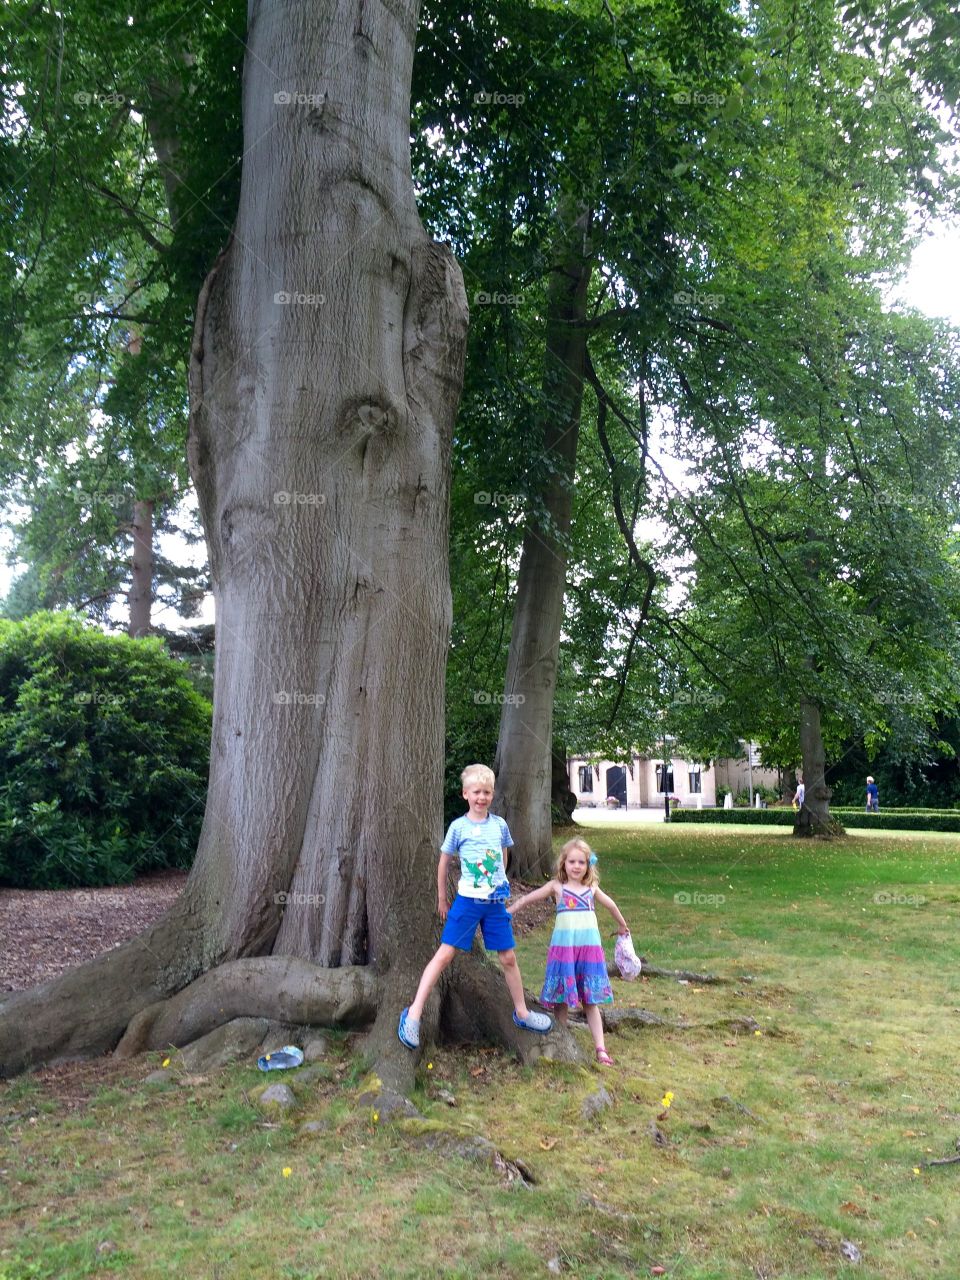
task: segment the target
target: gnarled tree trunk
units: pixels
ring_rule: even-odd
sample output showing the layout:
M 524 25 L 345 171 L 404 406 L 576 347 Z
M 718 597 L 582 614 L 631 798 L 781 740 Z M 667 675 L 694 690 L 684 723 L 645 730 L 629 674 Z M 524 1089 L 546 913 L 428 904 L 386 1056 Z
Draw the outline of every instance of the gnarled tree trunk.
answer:
M 444 668 L 449 628 L 447 537 L 451 431 L 461 383 L 468 310 L 458 267 L 448 250 L 430 241 L 418 218 L 409 168 L 409 89 L 418 0 L 369 7 L 360 0 L 251 0 L 244 84 L 245 163 L 235 232 L 200 293 L 191 364 L 190 461 L 201 505 L 215 587 L 217 648 L 210 786 L 198 855 L 182 899 L 147 935 L 44 987 L 14 996 L 0 1008 L 0 1070 L 9 1073 L 39 1061 L 98 1052 L 113 1046 L 136 1011 L 165 999 L 223 960 L 274 953 L 326 966 L 373 965 L 382 1001 L 371 1044 L 388 1058 L 398 1015 L 435 940 L 431 885 L 441 832 Z
M 591 211 L 574 209 L 571 201 L 566 204 L 569 219 L 548 288 L 547 334 L 543 388 L 545 409 L 543 447 L 549 461 L 541 499 L 546 516 L 530 515 L 523 539 L 495 765 L 497 780 L 493 811 L 505 817 L 516 844 L 511 863 L 513 873 L 531 883 L 552 873 L 551 815 L 553 714 L 567 559 L 565 542 L 570 528 L 575 467 L 582 407 L 586 350 L 586 304 L 592 268 L 589 239 Z

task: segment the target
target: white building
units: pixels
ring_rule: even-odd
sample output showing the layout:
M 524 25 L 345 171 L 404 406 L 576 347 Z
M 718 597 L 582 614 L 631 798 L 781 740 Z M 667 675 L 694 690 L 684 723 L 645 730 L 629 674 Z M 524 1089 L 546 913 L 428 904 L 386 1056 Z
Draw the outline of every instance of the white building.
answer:
M 716 805 L 718 788 L 736 792 L 749 789 L 751 774 L 753 785 L 779 789 L 780 781 L 777 771 L 748 764 L 747 758 L 715 760 L 708 765 L 698 761 L 671 758 L 665 770 L 664 761 L 636 754 L 627 762 L 572 756 L 567 762 L 570 787 L 581 807 L 606 806 L 610 796 L 629 808 L 645 808 L 662 807 L 665 792 L 676 798 L 682 805 L 690 807 L 712 807 Z

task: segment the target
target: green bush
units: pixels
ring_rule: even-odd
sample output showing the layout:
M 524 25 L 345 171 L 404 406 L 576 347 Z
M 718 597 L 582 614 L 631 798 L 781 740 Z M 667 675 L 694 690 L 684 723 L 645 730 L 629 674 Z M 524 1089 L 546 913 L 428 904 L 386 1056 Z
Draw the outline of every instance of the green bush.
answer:
M 185 680 L 180 665 L 165 653 L 161 641 L 105 634 L 72 613 L 38 613 L 18 623 L 0 619 L 0 885 L 51 888 L 123 883 L 149 868 L 189 865 L 195 850 L 205 803 L 212 708 Z
M 831 815 L 844 826 L 865 826 L 885 830 L 896 830 L 960 832 L 960 810 L 944 811 L 889 810 L 869 815 L 861 808 L 831 807 Z M 758 810 L 749 808 L 740 810 L 709 809 L 676 811 L 671 816 L 672 822 L 793 826 L 795 821 L 793 809 L 776 809 Z

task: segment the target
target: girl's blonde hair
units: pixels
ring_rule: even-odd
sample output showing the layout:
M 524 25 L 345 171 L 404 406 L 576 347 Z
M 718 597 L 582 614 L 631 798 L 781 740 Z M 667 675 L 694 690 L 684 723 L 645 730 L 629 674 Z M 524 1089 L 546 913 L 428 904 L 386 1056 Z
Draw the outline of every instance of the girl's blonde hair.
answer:
M 567 856 L 574 848 L 578 849 L 587 856 L 587 868 L 581 883 L 587 887 L 596 887 L 599 882 L 596 863 L 590 861 L 592 851 L 586 841 L 581 838 L 573 838 L 565 843 L 560 852 L 556 866 L 556 878 L 562 883 L 567 883 L 565 864 Z

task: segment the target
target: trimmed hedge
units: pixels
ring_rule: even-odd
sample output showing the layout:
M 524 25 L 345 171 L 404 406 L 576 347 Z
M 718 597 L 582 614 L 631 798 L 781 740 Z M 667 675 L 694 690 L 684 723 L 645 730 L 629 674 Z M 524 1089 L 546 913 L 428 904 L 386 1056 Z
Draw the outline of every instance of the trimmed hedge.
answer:
M 831 808 L 830 814 L 845 826 L 867 825 L 885 830 L 939 831 L 960 833 L 960 810 L 928 810 L 924 811 L 882 810 L 877 814 L 868 814 L 863 808 Z M 792 809 L 714 809 L 692 810 L 675 810 L 671 816 L 671 822 L 694 823 L 766 825 L 794 827 L 795 815 Z
M 38 613 L 18 623 L 0 619 L 0 884 L 34 888 L 67 888 L 129 882 L 136 873 L 152 868 L 190 865 L 195 851 L 205 805 L 211 725 L 211 706 L 184 678 L 181 665 L 166 654 L 161 641 L 105 634 L 72 613 Z

